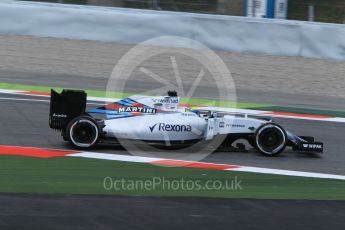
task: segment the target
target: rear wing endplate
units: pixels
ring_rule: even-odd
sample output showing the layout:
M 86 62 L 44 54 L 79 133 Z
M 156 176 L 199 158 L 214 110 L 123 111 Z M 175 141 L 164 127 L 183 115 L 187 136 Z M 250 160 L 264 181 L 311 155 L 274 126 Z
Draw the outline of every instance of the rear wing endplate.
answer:
M 65 89 L 60 93 L 58 93 L 52 89 L 51 92 L 50 104 L 49 123 L 50 128 L 54 129 L 59 130 L 65 129 L 68 123 L 74 118 L 85 113 L 87 95 L 84 91 L 80 90 L 73 90 Z

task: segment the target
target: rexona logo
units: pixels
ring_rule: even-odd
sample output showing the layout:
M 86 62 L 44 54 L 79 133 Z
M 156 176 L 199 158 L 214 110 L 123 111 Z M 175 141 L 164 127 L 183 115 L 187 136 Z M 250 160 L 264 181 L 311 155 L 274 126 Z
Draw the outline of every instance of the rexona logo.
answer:
M 155 125 L 151 126 L 149 126 L 150 131 L 153 132 L 155 129 L 155 127 L 157 131 L 176 132 L 190 132 L 192 131 L 192 127 L 189 125 L 181 125 L 175 124 L 177 125 L 162 123 L 156 123 Z

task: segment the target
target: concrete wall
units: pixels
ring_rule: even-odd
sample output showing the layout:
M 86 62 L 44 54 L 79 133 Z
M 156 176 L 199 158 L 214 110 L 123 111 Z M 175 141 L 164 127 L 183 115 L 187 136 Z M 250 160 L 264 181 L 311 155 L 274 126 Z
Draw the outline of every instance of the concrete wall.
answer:
M 345 60 L 345 27 L 341 25 L 303 22 L 248 18 L 229 16 L 198 14 L 169 12 L 88 6 L 64 5 L 53 4 L 5 1 L 0 3 L 0 34 L 27 35 L 62 38 L 107 41 L 121 43 L 138 43 L 157 36 L 170 35 L 187 37 L 203 43 L 211 48 L 228 51 L 245 52 L 275 55 Z

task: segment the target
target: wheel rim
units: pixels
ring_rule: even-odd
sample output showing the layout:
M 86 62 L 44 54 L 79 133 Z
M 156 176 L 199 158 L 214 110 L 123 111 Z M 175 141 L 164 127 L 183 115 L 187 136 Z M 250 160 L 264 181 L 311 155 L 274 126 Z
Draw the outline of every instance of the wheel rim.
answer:
M 95 144 L 98 138 L 98 129 L 96 125 L 92 121 L 86 120 L 80 120 L 73 123 L 70 129 L 70 138 L 73 143 L 74 144 L 79 147 L 90 147 Z
M 284 148 L 286 140 L 286 136 L 284 132 L 280 127 L 273 125 L 263 126 L 258 132 L 256 138 L 257 147 L 264 153 L 270 155 L 278 153 L 278 152 Z

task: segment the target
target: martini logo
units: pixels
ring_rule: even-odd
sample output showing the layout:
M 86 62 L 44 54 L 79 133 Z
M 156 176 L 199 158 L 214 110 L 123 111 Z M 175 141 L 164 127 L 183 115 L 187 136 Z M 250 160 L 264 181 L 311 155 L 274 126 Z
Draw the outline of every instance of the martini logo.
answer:
M 152 108 L 138 107 L 122 107 L 117 111 L 122 112 L 134 112 L 149 113 L 156 113 L 156 109 Z
M 149 126 L 150 131 L 153 132 L 157 126 L 157 130 L 159 131 L 172 132 L 190 132 L 192 131 L 192 127 L 189 125 L 175 125 L 163 123 L 156 123 L 155 125 L 151 126 Z

